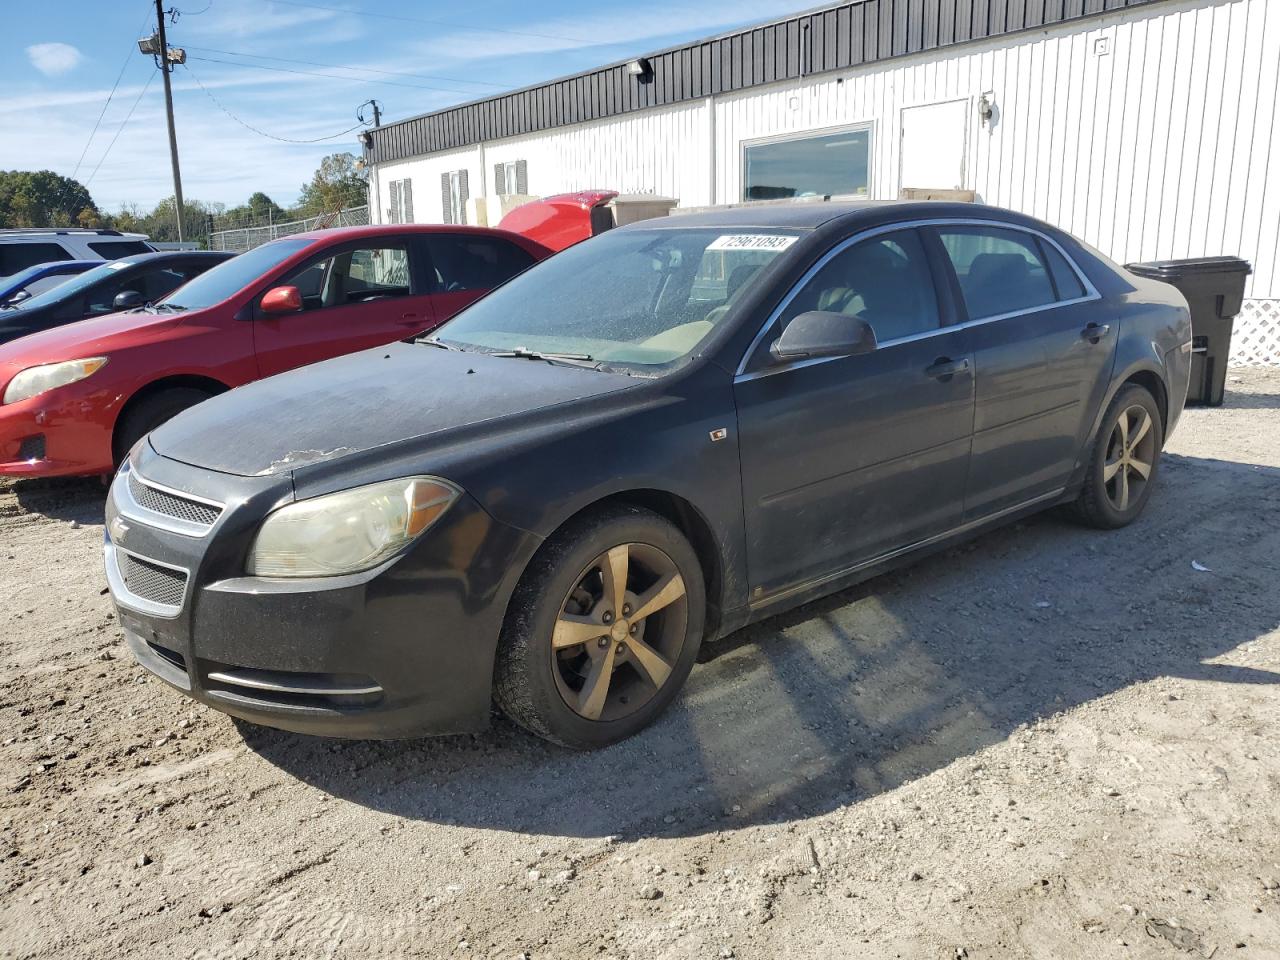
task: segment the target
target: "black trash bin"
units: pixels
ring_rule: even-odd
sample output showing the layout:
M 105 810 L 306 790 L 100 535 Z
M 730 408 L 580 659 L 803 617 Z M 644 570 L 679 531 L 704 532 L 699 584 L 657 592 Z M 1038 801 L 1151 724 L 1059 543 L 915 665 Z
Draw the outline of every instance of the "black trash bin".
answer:
M 1193 330 L 1193 351 L 1188 403 L 1215 406 L 1223 404 L 1226 372 L 1234 318 L 1241 310 L 1246 277 L 1251 273 L 1251 264 L 1237 257 L 1221 256 L 1191 259 L 1158 261 L 1128 264 L 1126 269 L 1141 276 L 1169 283 L 1183 293 L 1189 303 Z

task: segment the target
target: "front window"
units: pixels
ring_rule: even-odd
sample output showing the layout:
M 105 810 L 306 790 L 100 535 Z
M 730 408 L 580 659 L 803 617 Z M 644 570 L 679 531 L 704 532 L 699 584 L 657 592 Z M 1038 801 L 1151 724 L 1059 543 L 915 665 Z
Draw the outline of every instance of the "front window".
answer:
M 308 246 L 312 241 L 300 239 L 281 239 L 264 244 L 213 267 L 179 288 L 162 302 L 175 308 L 192 310 L 206 308 L 222 302 L 263 277 L 263 275 Z
M 757 282 L 762 269 L 797 241 L 795 232 L 738 230 L 725 228 L 614 231 L 570 248 L 511 281 L 440 328 L 437 338 L 449 345 L 491 352 L 525 349 L 547 353 L 573 354 L 608 364 L 650 367 L 675 361 L 690 354 L 725 319 L 731 306 Z
M 356 304 L 371 300 L 407 296 L 411 293 L 408 249 L 401 244 L 382 247 L 346 250 L 308 264 L 281 283 L 297 287 L 301 296 L 304 311 Z
M 814 135 L 744 145 L 743 200 L 762 200 L 817 196 L 849 195 L 868 196 L 872 129 L 869 125 Z

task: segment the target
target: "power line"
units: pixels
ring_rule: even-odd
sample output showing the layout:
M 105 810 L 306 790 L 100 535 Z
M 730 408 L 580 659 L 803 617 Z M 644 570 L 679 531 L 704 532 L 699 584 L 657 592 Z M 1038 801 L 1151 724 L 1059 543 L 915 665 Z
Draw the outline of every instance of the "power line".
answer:
M 346 76 L 306 71 L 254 63 L 247 63 L 209 57 L 188 56 L 188 60 L 206 62 L 307 76 L 338 80 L 349 82 L 359 82 L 385 85 L 458 94 L 465 92 L 441 87 L 436 87 L 420 84 L 399 83 L 395 81 Z
M 131 37 L 129 52 L 126 57 L 104 104 L 95 122 L 71 176 L 74 180 L 80 168 L 110 104 L 128 66 L 134 54 L 134 43 Z M 145 28 L 146 20 L 139 29 Z
M 485 33 L 495 33 L 518 36 L 593 44 L 602 42 L 598 40 L 585 40 L 581 38 L 525 31 L 507 30 L 494 27 L 472 27 L 453 22 L 404 16 L 329 6 L 292 0 L 272 0 L 272 2 L 303 8 L 308 8 L 359 16 L 370 17 L 435 26 L 442 26 L 458 30 Z
M 85 187 L 92 181 L 135 111 L 155 75 L 150 73 L 147 79 L 127 114 L 92 172 L 84 183 Z
M 361 65 L 336 64 L 247 53 L 195 46 L 187 46 L 187 50 L 201 50 L 206 52 L 262 60 L 365 72 L 418 79 L 470 84 L 501 88 L 506 85 L 492 82 L 434 75 L 425 75 L 380 69 Z
M 227 108 L 199 79 L 190 69 L 189 65 L 183 64 L 190 76 L 212 101 L 227 115 L 245 128 L 266 138 L 282 142 L 296 144 L 312 144 L 335 139 L 345 135 L 365 125 L 363 121 L 336 134 L 312 139 L 296 139 L 281 137 L 268 133 L 242 119 Z

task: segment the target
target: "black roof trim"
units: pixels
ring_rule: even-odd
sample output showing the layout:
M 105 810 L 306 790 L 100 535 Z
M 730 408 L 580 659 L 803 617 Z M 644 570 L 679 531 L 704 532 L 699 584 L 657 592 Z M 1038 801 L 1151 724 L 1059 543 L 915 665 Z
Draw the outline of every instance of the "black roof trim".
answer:
M 383 163 L 560 127 L 894 58 L 1159 3 L 1166 0 L 850 0 L 737 31 L 638 56 L 587 71 L 370 129 L 366 157 L 370 163 Z M 628 72 L 627 64 L 641 58 L 648 60 L 652 73 L 642 82 Z

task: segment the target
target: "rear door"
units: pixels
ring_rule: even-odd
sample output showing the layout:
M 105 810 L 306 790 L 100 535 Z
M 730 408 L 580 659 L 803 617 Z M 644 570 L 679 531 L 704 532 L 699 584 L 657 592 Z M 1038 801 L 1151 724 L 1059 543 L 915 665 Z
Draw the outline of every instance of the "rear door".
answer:
M 432 283 L 433 307 L 437 324 L 443 322 L 493 289 L 534 264 L 535 258 L 518 245 L 501 237 L 473 234 L 430 233 L 419 237 L 428 263 L 428 274 Z
M 948 530 L 961 522 L 973 420 L 973 362 L 968 329 L 957 325 L 950 284 L 934 281 L 947 275 L 917 230 L 903 229 L 836 246 L 789 298 L 735 381 L 752 602 L 765 602 Z M 811 310 L 840 311 L 866 319 L 877 333 L 878 349 L 861 355 L 782 363 L 770 359 L 767 348 L 794 315 Z
M 1109 382 L 1117 334 L 1115 321 L 1099 314 L 1100 296 L 1050 237 L 1010 225 L 939 224 L 935 229 L 955 273 L 969 319 L 977 365 L 974 441 L 965 506 L 966 519 L 976 519 L 1055 492 L 1066 485 Z
M 268 376 L 306 364 L 411 337 L 434 325 L 433 305 L 419 255 L 411 237 L 380 237 L 329 247 L 274 284 L 271 289 L 277 286 L 297 286 L 302 298 L 302 310 L 293 313 L 268 315 L 260 311 L 261 293 L 255 302 L 254 342 L 260 376 Z

